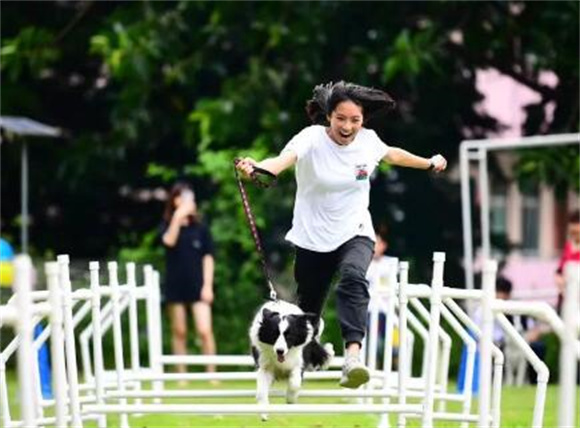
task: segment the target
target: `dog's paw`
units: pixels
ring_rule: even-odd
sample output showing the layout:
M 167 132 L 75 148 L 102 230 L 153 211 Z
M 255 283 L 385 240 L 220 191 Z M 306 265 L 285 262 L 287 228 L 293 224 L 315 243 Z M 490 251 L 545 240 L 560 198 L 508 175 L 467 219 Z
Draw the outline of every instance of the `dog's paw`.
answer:
M 263 422 L 266 422 L 268 419 L 268 415 L 266 414 L 261 414 L 260 417 Z
M 331 344 L 333 343 L 327 342 L 329 343 L 325 343 L 323 347 L 326 352 L 328 355 L 328 359 L 329 361 L 334 358 L 335 353 L 334 350 L 334 346 Z
M 335 353 L 334 348 L 332 343 L 328 342 L 329 343 L 325 343 L 323 347 L 329 356 L 329 358 L 333 358 L 335 355 Z

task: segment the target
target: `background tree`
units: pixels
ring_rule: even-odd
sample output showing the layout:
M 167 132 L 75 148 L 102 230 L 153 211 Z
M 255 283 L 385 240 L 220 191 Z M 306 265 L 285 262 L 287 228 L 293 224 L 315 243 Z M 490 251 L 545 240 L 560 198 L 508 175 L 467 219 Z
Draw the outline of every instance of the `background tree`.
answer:
M 32 245 L 37 255 L 65 252 L 82 258 L 125 257 L 159 264 L 162 253 L 157 236 L 163 193 L 158 190 L 181 176 L 193 181 L 217 244 L 217 270 L 216 331 L 244 338 L 250 312 L 266 291 L 235 185 L 232 158 L 247 154 L 260 157 L 279 152 L 291 136 L 307 124 L 303 105 L 317 83 L 343 79 L 387 89 L 398 102 L 398 111 L 373 123 L 383 140 L 426 156 L 440 151 L 455 164 L 459 145 L 467 129 L 472 137 L 481 138 L 502 125 L 473 108 L 482 98 L 475 85 L 476 70 L 493 67 L 542 95 L 540 103 L 530 107 L 525 133 L 578 131 L 578 2 L 297 2 L 80 2 L 2 2 L 2 46 L 1 50 L 2 114 L 26 115 L 68 129 L 68 138 L 52 143 L 34 144 L 31 149 Z M 376 221 L 389 223 L 391 252 L 413 261 L 412 280 L 428 278 L 433 250 L 446 250 L 449 261 L 446 273 L 451 282 L 460 282 L 461 226 L 458 185 L 422 172 L 384 168 L 374 178 L 371 210 Z M 278 187 L 263 192 L 249 187 L 253 209 L 284 293 L 292 292 L 291 249 L 282 238 L 290 223 L 294 186 L 292 174 L 283 174 Z M 566 187 L 578 181 L 578 153 L 560 152 L 529 154 L 522 160 L 521 177 L 550 176 Z M 10 145 L 2 145 L 2 235 L 17 237 L 19 152 Z M 555 89 L 541 84 L 538 77 L 541 70 L 551 70 L 559 77 Z M 555 102 L 554 118 L 549 122 L 543 106 Z M 222 351 L 243 352 L 241 339 Z

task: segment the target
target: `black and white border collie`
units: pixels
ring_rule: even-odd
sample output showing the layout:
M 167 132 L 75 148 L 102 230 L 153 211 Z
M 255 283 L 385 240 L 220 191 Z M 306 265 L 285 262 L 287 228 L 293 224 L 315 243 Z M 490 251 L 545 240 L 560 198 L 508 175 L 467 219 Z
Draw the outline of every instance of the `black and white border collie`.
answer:
M 329 342 L 323 346 L 319 342 L 324 326 L 323 321 L 315 314 L 305 313 L 296 305 L 283 301 L 266 302 L 258 311 L 253 320 L 249 332 L 252 348 L 252 353 L 256 363 L 257 371 L 257 391 L 256 396 L 258 404 L 268 404 L 270 387 L 274 380 L 287 380 L 286 403 L 295 403 L 301 386 L 303 374 L 305 370 L 313 371 L 327 368 L 334 354 L 333 346 Z M 261 414 L 262 420 L 267 420 L 267 415 Z

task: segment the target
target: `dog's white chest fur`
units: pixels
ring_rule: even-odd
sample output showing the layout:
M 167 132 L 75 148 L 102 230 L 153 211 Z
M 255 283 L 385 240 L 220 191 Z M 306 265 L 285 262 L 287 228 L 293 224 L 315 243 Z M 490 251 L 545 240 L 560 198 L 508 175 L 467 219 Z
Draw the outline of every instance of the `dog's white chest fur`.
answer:
M 289 376 L 292 370 L 298 367 L 302 368 L 303 366 L 302 350 L 296 348 L 289 350 L 283 362 L 279 362 L 273 348 L 264 347 L 260 347 L 259 367 L 274 374 L 274 379 L 278 380 L 287 379 Z

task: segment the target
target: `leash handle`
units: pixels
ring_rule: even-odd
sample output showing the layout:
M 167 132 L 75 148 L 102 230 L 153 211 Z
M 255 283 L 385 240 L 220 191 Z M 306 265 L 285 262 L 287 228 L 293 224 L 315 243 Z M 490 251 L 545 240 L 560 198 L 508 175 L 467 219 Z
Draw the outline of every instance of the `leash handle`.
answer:
M 265 169 L 253 165 L 253 169 L 250 174 L 250 178 L 257 187 L 264 188 L 274 187 L 277 183 L 277 176 L 271 172 Z M 241 158 L 235 158 L 234 162 L 235 167 L 241 160 Z M 237 167 L 236 169 L 236 176 L 237 174 Z
M 277 301 L 277 294 L 273 286 L 263 249 L 253 214 L 250 206 L 249 201 L 245 187 L 237 169 L 237 165 L 241 159 L 237 158 L 234 161 L 234 165 L 235 175 L 240 193 L 245 214 L 249 224 L 250 228 L 261 262 L 263 272 L 267 281 L 270 292 L 270 300 Z M 254 166 L 254 170 L 250 176 L 255 184 L 262 188 L 266 188 L 276 184 L 275 175 L 270 172 Z M 275 179 L 268 184 L 263 182 L 256 178 L 259 174 L 273 177 Z

